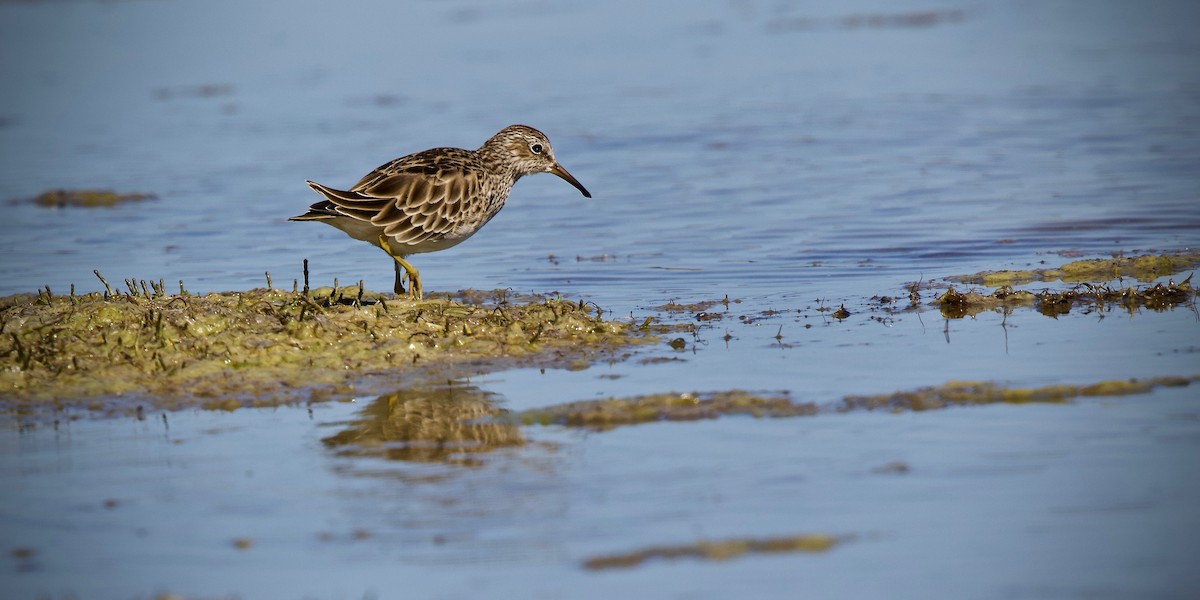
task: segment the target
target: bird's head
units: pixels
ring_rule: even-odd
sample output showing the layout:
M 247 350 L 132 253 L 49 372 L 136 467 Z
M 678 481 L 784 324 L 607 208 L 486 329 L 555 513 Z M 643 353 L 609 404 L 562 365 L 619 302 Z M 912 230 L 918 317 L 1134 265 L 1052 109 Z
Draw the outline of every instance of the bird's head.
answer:
M 555 174 L 577 188 L 586 197 L 590 198 L 591 194 L 556 160 L 553 149 L 546 135 L 534 128 L 522 125 L 512 125 L 503 129 L 487 141 L 480 150 L 484 155 L 503 162 L 519 176 L 545 172 Z

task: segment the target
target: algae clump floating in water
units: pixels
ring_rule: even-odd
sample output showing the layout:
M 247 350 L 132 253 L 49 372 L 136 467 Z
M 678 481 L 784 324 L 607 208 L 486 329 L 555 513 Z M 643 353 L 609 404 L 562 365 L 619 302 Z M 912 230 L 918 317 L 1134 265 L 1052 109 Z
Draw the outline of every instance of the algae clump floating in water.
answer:
M 1127 277 L 1142 281 L 1151 281 L 1156 278 L 1175 274 L 1200 265 L 1200 252 L 1178 252 L 1133 256 L 1116 256 L 1110 259 L 1092 259 L 1069 262 L 1057 268 L 987 271 L 975 274 L 946 277 L 947 280 L 962 283 L 984 285 L 990 287 L 1015 286 L 1035 282 L 1048 282 L 1060 280 L 1067 283 L 1089 282 L 1101 282 Z
M 1159 277 L 1181 274 L 1187 269 L 1200 264 L 1200 253 L 1175 253 L 1077 261 L 1065 264 L 1059 268 L 1022 271 L 1003 270 L 947 277 L 947 281 L 980 284 L 996 288 L 991 294 L 973 290 L 959 291 L 952 286 L 931 303 L 938 306 L 946 318 L 960 318 L 994 310 L 1031 306 L 1046 316 L 1055 317 L 1068 313 L 1074 306 L 1104 311 L 1112 307 L 1121 307 L 1132 313 L 1140 309 L 1165 310 L 1190 302 L 1195 297 L 1190 274 L 1178 283 L 1173 280 L 1148 286 L 1114 284 L 1110 282 L 1128 277 L 1141 281 L 1151 281 Z M 1069 289 L 1056 291 L 1046 289 L 1036 292 L 1014 289 L 1013 286 L 1039 281 L 1060 280 L 1076 284 Z
M 155 194 L 135 193 L 119 193 L 111 190 L 95 189 L 55 189 L 43 193 L 33 198 L 32 202 L 39 206 L 50 208 L 67 208 L 71 207 L 86 208 L 110 208 L 122 203 L 152 200 L 157 198 Z

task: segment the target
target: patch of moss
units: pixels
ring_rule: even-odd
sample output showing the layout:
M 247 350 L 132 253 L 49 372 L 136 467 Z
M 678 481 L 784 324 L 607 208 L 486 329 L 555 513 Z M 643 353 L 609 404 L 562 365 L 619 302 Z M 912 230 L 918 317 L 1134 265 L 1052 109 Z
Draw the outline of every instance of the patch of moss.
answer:
M 52 208 L 79 207 L 83 208 L 112 207 L 121 203 L 151 200 L 158 197 L 153 194 L 132 193 L 122 194 L 110 190 L 88 189 L 73 190 L 61 189 L 47 191 L 33 198 L 32 202 L 37 205 Z
M 823 534 L 807 534 L 782 537 L 756 538 L 739 538 L 716 541 L 699 541 L 691 544 L 651 547 L 626 553 L 597 556 L 584 561 L 583 566 L 588 569 L 599 570 L 637 567 L 648 561 L 657 559 L 672 560 L 683 558 L 692 558 L 714 561 L 724 561 L 756 553 L 776 554 L 781 553 L 814 553 L 827 551 L 849 538 Z
M 48 290 L 0 299 L 0 405 L 43 406 L 96 405 L 92 399 L 134 395 L 153 405 L 167 408 L 208 404 L 215 408 L 272 405 L 306 399 L 313 390 L 356 383 L 370 376 L 395 377 L 400 373 L 468 364 L 485 371 L 487 365 L 565 367 L 604 357 L 618 358 L 630 345 L 656 341 L 657 329 L 603 320 L 592 305 L 555 298 L 531 297 L 492 304 L 465 304 L 440 296 L 417 302 L 393 300 L 365 292 L 358 286 L 295 292 L 267 289 L 199 295 L 165 293 L 165 284 L 126 280 L 126 292 L 113 291 L 106 283 L 106 293 L 55 295 Z
M 522 424 L 560 425 L 605 430 L 625 425 L 662 421 L 688 421 L 717 418 L 728 415 L 746 415 L 771 418 L 817 414 L 817 407 L 813 404 L 796 404 L 785 396 L 764 397 L 738 390 L 711 393 L 671 393 L 575 402 L 524 411 L 514 416 Z
M 948 281 L 992 287 L 1015 286 L 1040 281 L 1047 282 L 1060 280 L 1068 283 L 1083 282 L 1105 282 L 1124 277 L 1130 277 L 1143 282 L 1178 273 L 1200 266 L 1200 252 L 1179 252 L 1167 254 L 1134 256 L 1128 257 L 1120 256 L 1109 259 L 1095 259 L 1074 261 L 1057 268 L 1022 270 L 987 271 L 975 274 L 946 277 Z

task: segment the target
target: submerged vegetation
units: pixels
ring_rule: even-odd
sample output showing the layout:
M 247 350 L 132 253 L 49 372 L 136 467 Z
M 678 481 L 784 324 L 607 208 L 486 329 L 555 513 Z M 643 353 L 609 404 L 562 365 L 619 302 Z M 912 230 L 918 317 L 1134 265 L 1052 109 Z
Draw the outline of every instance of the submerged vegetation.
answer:
M 616 359 L 632 344 L 653 340 L 652 328 L 604 320 L 593 305 L 545 297 L 509 298 L 507 293 L 464 292 L 457 300 L 446 296 L 415 302 L 390 300 L 356 286 L 285 291 L 272 288 L 200 295 L 169 292 L 165 283 L 125 280 L 125 291 L 114 291 L 104 279 L 105 293 L 55 295 L 51 290 L 0 299 L 0 398 L 19 405 L 87 402 L 90 408 L 104 408 L 101 399 L 124 395 L 144 396 L 154 405 L 169 407 L 200 405 L 217 408 L 288 403 L 339 389 L 349 393 L 357 382 L 373 375 L 386 379 L 427 368 L 469 364 L 484 371 L 490 363 L 568 368 L 605 357 Z
M 785 396 L 759 396 L 740 390 L 710 393 L 666 393 L 623 398 L 614 398 L 575 402 L 525 411 L 516 415 L 523 424 L 553 424 L 602 430 L 611 429 L 619 426 L 658 421 L 689 421 L 709 419 L 730 415 L 748 415 L 758 417 L 790 417 L 816 414 L 818 408 L 813 404 L 795 404 Z
M 951 381 L 942 385 L 886 394 L 863 396 L 846 396 L 835 408 L 840 411 L 859 410 L 921 411 L 963 406 L 1002 403 L 1015 404 L 1038 403 L 1064 403 L 1079 397 L 1100 396 L 1119 396 L 1147 393 L 1157 387 L 1183 387 L 1200 380 L 1200 374 L 1189 377 L 1159 377 L 1150 379 L 1108 380 L 1086 385 L 1055 385 L 1032 388 L 1005 387 L 992 382 L 978 381 Z
M 515 415 L 518 422 L 528 425 L 557 425 L 602 431 L 625 425 L 667 421 L 689 421 L 739 415 L 767 418 L 779 418 L 817 415 L 823 412 L 842 412 L 856 410 L 920 411 L 960 406 L 1005 403 L 1063 403 L 1079 397 L 1132 395 L 1146 393 L 1157 387 L 1182 387 L 1200 380 L 1200 374 L 1188 377 L 1163 377 L 1141 380 L 1109 380 L 1087 385 L 1059 385 L 1031 388 L 1009 387 L 986 381 L 954 381 L 915 390 L 868 396 L 852 395 L 832 403 L 795 402 L 784 396 L 762 396 L 739 390 L 705 393 L 670 393 L 574 402 L 524 411 Z
M 84 208 L 111 207 L 121 203 L 142 201 L 156 199 L 157 195 L 138 193 L 118 193 L 110 190 L 90 189 L 69 190 L 65 188 L 47 191 L 33 198 L 32 201 L 35 205 L 51 208 L 80 207 Z
M 336 433 L 321 440 L 331 450 L 342 456 L 369 456 L 407 462 L 471 466 L 483 464 L 486 453 L 531 443 L 522 427 L 554 425 L 600 431 L 647 423 L 696 421 L 731 416 L 749 416 L 757 418 L 790 418 L 860 410 L 904 412 L 990 404 L 1066 403 L 1080 397 L 1135 395 L 1147 393 L 1158 387 L 1186 387 L 1200 379 L 1197 375 L 1189 377 L 1163 377 L 1141 380 L 1108 380 L 1085 385 L 1056 385 L 1031 388 L 1009 387 L 986 381 L 950 381 L 941 385 L 877 395 L 851 395 L 832 402 L 794 402 L 785 395 L 763 396 L 740 390 L 700 393 L 667 393 L 566 403 L 512 413 L 501 407 L 491 394 L 473 385 L 455 382 L 407 387 L 374 399 Z M 877 472 L 906 472 L 904 463 L 882 466 Z
M 739 538 L 715 541 L 701 541 L 690 544 L 652 547 L 626 553 L 597 556 L 584 560 L 583 567 L 594 570 L 637 567 L 648 561 L 656 559 L 672 560 L 682 558 L 693 558 L 714 561 L 724 561 L 755 553 L 811 553 L 827 551 L 848 538 L 824 534 L 807 534 L 782 537 L 756 538 Z

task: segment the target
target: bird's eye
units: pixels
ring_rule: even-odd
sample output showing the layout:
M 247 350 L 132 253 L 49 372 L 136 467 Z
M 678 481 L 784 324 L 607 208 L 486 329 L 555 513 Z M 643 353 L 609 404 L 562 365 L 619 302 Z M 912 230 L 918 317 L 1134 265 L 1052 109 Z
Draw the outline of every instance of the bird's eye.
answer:
M 530 147 L 531 151 L 535 154 L 541 154 L 544 149 L 543 145 L 539 143 L 533 143 Z

